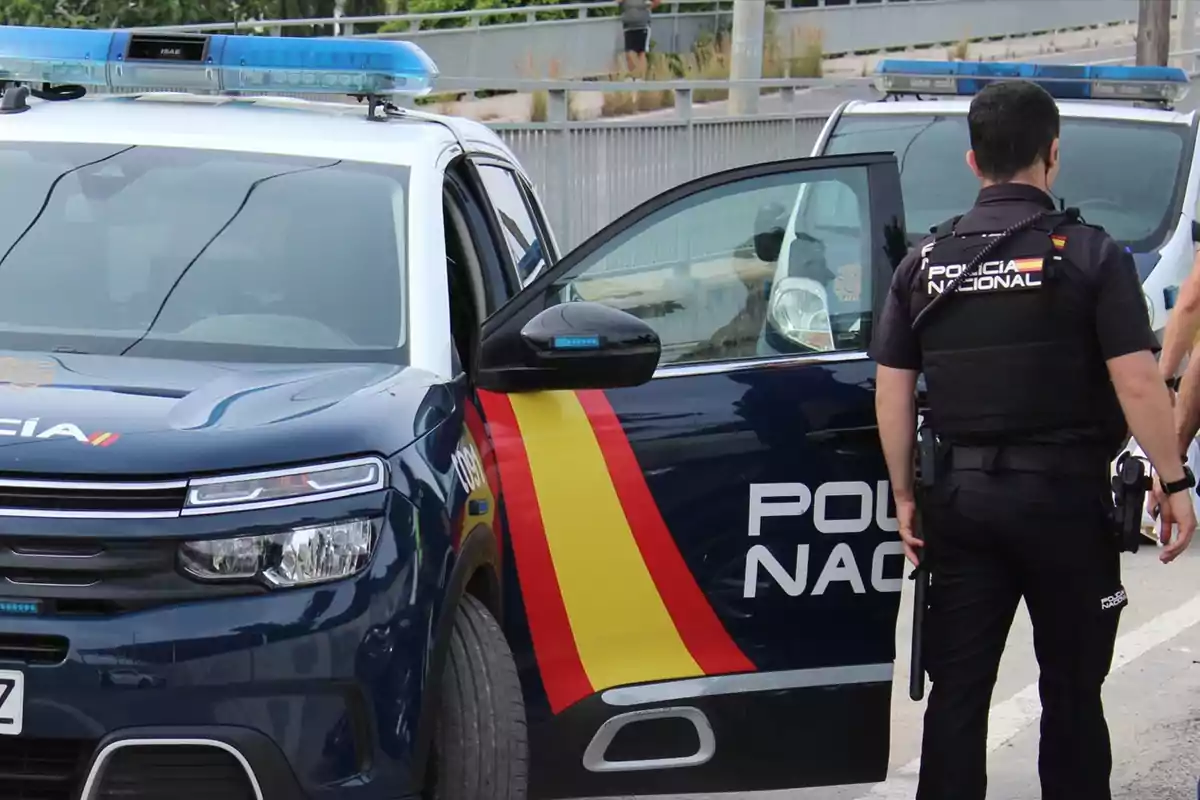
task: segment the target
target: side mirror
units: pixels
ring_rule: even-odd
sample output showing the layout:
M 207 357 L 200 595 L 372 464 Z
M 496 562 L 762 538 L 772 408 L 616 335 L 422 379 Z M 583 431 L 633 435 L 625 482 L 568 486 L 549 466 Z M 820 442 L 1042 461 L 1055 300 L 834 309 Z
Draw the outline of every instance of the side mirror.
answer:
M 494 341 L 485 341 L 481 353 L 477 384 L 480 388 L 500 392 L 617 388 L 639 385 L 650 380 L 659 363 L 661 348 L 659 337 L 645 322 L 625 312 L 597 303 L 581 301 L 554 305 L 531 318 L 518 333 L 511 330 L 496 331 Z
M 783 244 L 788 217 L 788 210 L 780 204 L 774 203 L 760 208 L 756 216 L 753 240 L 756 257 L 761 261 L 769 263 L 777 261 Z

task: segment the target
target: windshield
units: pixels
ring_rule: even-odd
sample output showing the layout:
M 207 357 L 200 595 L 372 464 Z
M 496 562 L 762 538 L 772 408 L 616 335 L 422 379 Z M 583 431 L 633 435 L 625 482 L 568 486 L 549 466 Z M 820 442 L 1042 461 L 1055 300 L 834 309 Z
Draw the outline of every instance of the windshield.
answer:
M 1102 226 L 1115 240 L 1137 252 L 1147 252 L 1160 246 L 1175 223 L 1182 194 L 1183 155 L 1189 130 L 1186 126 L 1063 117 L 1061 123 L 1061 168 L 1052 192 L 1068 206 L 1078 208 L 1087 222 Z M 859 152 L 895 152 L 899 164 L 909 236 L 922 237 L 934 226 L 972 206 L 980 186 L 964 159 L 970 146 L 966 115 L 844 115 L 837 124 L 824 151 L 829 155 Z
M 405 357 L 404 282 L 407 169 L 335 160 L 162 147 L 0 142 L 0 348 L 216 360 L 288 362 L 401 360 Z

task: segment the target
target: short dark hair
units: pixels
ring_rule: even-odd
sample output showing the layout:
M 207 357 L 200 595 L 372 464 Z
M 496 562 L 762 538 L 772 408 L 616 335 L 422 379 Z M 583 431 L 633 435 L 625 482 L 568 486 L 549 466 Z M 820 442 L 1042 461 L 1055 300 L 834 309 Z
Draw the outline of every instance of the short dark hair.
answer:
M 968 122 L 971 145 L 980 172 L 991 181 L 1006 181 L 1022 170 L 1031 166 L 1039 159 L 1048 163 L 1052 143 L 1060 134 L 1060 117 L 1056 103 L 1049 93 L 1037 84 L 1022 80 L 1008 80 L 988 84 L 973 99 L 968 114 Z

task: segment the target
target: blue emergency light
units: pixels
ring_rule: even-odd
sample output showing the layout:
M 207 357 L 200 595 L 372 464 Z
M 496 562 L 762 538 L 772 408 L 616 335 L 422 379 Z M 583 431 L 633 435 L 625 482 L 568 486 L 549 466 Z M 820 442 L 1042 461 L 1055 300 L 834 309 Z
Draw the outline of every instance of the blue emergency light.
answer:
M 890 95 L 907 94 L 971 96 L 995 80 L 1022 79 L 1038 83 L 1057 99 L 1085 99 L 1123 101 L 1177 102 L 1185 95 L 1190 85 L 1188 76 L 1182 69 L 1156 66 L 1104 66 L 1060 65 L 1004 62 L 930 61 L 886 59 L 878 63 L 876 84 L 880 91 Z
M 0 26 L 0 82 L 83 86 L 105 89 L 182 89 L 229 93 L 269 93 L 273 92 L 377 96 L 422 95 L 430 91 L 438 74 L 437 66 L 420 47 L 405 41 L 230 35 L 200 35 L 148 32 Z

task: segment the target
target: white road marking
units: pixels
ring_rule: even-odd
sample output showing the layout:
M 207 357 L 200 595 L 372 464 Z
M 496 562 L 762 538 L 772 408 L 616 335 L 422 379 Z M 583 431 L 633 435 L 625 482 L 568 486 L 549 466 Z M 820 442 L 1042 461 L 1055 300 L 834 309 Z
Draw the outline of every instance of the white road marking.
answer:
M 1141 626 L 1117 638 L 1110 676 L 1134 660 L 1177 636 L 1200 622 L 1200 593 L 1182 605 L 1152 619 Z M 987 751 L 993 751 L 1014 737 L 1031 723 L 1039 719 L 1041 710 L 1037 682 L 1027 686 L 1008 699 L 991 707 Z M 920 765 L 919 757 L 897 769 L 888 780 L 875 786 L 857 800 L 910 800 L 915 794 Z

